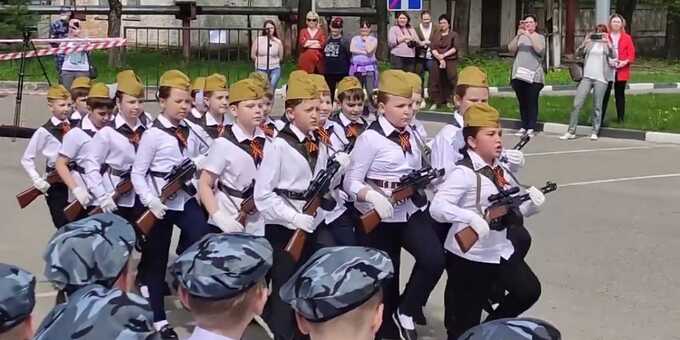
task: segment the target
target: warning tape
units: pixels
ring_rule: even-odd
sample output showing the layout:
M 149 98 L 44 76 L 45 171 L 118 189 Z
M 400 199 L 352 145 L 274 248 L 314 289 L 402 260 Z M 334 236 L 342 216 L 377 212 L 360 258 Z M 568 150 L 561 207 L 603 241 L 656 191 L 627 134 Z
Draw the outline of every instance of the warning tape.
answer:
M 89 41 L 76 46 L 66 46 L 62 47 L 46 48 L 35 51 L 19 52 L 15 52 L 0 54 L 0 61 L 27 58 L 39 57 L 60 54 L 67 54 L 75 52 L 84 52 L 94 50 L 107 49 L 124 46 L 127 44 L 127 39 L 123 38 L 109 38 L 105 41 L 93 42 Z M 63 42 L 63 38 L 58 40 Z M 48 40 L 47 38 L 42 40 Z M 55 38 L 50 40 L 56 40 Z

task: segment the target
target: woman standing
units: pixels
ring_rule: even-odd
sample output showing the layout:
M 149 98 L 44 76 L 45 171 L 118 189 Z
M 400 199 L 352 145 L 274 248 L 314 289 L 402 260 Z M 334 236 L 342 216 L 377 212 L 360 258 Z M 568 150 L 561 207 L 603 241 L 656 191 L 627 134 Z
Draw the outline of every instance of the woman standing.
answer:
M 336 85 L 340 80 L 348 75 L 351 55 L 350 54 L 349 41 L 343 37 L 343 18 L 337 17 L 332 19 L 330 26 L 330 35 L 324 48 L 325 60 L 325 78 L 330 90 L 331 98 L 335 98 L 335 91 Z
M 88 52 L 81 51 L 65 54 L 63 63 L 61 66 L 60 79 L 60 83 L 69 89 L 74 79 L 78 77 L 90 77 L 90 65 Z M 81 24 L 80 20 L 76 18 L 72 18 L 69 22 L 68 27 L 68 38 L 84 38 L 82 35 Z M 75 47 L 80 44 L 76 42 L 70 42 L 66 43 L 62 43 L 60 47 Z
M 349 74 L 358 78 L 369 95 L 373 93 L 373 89 L 378 87 L 378 67 L 375 55 L 378 43 L 377 38 L 371 35 L 371 25 L 365 18 L 360 21 L 359 35 L 353 37 L 350 44 L 350 51 L 352 55 L 351 64 Z
M 449 17 L 442 14 L 439 18 L 439 30 L 432 35 L 431 42 L 432 55 L 434 58 L 430 71 L 430 83 L 429 88 L 430 96 L 434 103 L 431 108 L 433 110 L 437 108 L 437 105 L 444 105 L 451 98 L 457 82 L 457 70 L 458 50 L 456 47 L 457 39 L 457 33 L 451 30 Z
M 591 89 L 593 90 L 593 100 L 592 129 L 591 140 L 597 140 L 601 122 L 601 114 L 602 102 L 607 86 L 614 78 L 614 69 L 611 64 L 616 63 L 616 56 L 612 44 L 607 35 L 607 25 L 597 25 L 595 32 L 589 34 L 577 50 L 577 55 L 584 57 L 584 62 L 583 77 L 579 84 L 574 100 L 574 106 L 571 113 L 569 129 L 560 139 L 565 140 L 574 139 L 580 111 Z
M 317 13 L 311 11 L 307 13 L 306 19 L 307 25 L 300 32 L 298 41 L 300 50 L 301 51 L 298 62 L 298 69 L 306 71 L 308 73 L 324 74 L 324 55 L 323 51 L 326 41 L 326 36 L 319 26 L 319 17 Z
M 535 16 L 530 14 L 525 16 L 520 22 L 516 36 L 509 43 L 508 48 L 515 56 L 512 71 L 511 85 L 516 94 L 519 104 L 522 124 L 522 128 L 517 132 L 517 136 L 526 134 L 533 136 L 538 116 L 538 102 L 540 92 L 544 85 L 544 72 L 542 62 L 545 55 L 545 37 L 536 31 L 537 22 Z
M 419 40 L 415 31 L 410 24 L 410 18 L 406 12 L 396 12 L 396 24 L 390 28 L 388 35 L 388 44 L 390 48 L 390 61 L 392 69 L 400 69 L 407 72 L 413 72 L 415 60 L 415 48 L 418 44 Z
M 260 37 L 259 35 L 256 41 L 251 48 L 251 59 L 254 61 L 256 70 L 261 72 L 267 74 L 269 80 L 272 88 L 275 89 L 281 74 L 280 63 L 284 54 L 284 50 L 283 45 L 277 34 L 277 30 L 275 24 L 272 20 L 266 20 L 264 23 L 264 29 Z
M 631 36 L 625 31 L 626 21 L 620 14 L 614 14 L 610 17 L 609 24 L 609 38 L 617 55 L 618 60 L 615 65 L 616 71 L 615 79 L 610 81 L 604 96 L 601 122 L 604 124 L 606 112 L 612 87 L 614 87 L 617 113 L 617 119 L 619 123 L 624 122 L 625 110 L 625 91 L 627 82 L 630 78 L 631 64 L 635 62 L 636 54 L 635 47 Z
M 420 42 L 416 48 L 415 73 L 419 75 L 423 83 L 425 83 L 425 73 L 428 72 L 432 69 L 433 59 L 431 47 L 431 38 L 434 32 L 437 30 L 435 26 L 432 22 L 432 17 L 430 11 L 425 10 L 420 13 L 420 23 L 415 28 L 415 30 Z M 423 92 L 420 96 L 424 96 Z

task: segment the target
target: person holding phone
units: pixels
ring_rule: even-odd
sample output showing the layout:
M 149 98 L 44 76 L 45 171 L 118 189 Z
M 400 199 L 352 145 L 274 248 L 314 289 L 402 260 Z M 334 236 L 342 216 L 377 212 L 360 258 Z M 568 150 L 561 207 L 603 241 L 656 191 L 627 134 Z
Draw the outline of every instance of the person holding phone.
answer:
M 280 78 L 281 72 L 280 63 L 284 54 L 284 50 L 282 42 L 278 37 L 276 25 L 273 20 L 266 20 L 263 25 L 264 29 L 262 33 L 253 44 L 251 48 L 251 58 L 255 64 L 255 67 L 257 71 L 267 74 L 267 76 L 272 88 L 275 89 Z
M 610 81 L 604 96 L 601 122 L 604 124 L 605 120 L 605 115 L 607 110 L 611 89 L 614 88 L 615 93 L 617 116 L 617 120 L 620 124 L 624 121 L 625 113 L 625 93 L 626 85 L 631 75 L 631 64 L 635 62 L 636 56 L 636 50 L 631 35 L 626 32 L 626 20 L 619 14 L 613 14 L 609 20 L 609 38 L 617 55 L 617 61 L 615 66 L 616 72 L 615 78 Z
M 60 83 L 69 89 L 74 79 L 78 77 L 90 77 L 90 62 L 88 52 L 80 51 L 82 52 L 74 52 L 65 54 L 63 64 L 61 65 L 60 78 Z M 81 23 L 79 19 L 73 17 L 69 20 L 68 29 L 68 38 L 85 38 L 81 28 Z M 81 43 L 75 42 L 67 42 L 61 44 L 60 47 L 76 47 Z

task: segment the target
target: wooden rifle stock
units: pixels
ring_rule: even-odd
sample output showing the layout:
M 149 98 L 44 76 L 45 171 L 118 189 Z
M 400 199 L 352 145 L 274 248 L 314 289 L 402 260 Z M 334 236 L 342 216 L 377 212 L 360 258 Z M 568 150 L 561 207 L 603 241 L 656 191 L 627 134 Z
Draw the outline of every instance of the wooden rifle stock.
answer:
M 237 219 L 238 222 L 245 227 L 247 218 L 250 215 L 256 212 L 256 207 L 254 202 L 254 198 L 255 197 L 251 196 L 242 201 L 240 207 L 238 214 Z
M 24 208 L 34 201 L 39 196 L 44 194 L 34 186 L 30 186 L 30 187 L 16 195 L 17 200 L 20 208 Z M 47 176 L 46 181 L 51 185 L 62 182 L 62 181 L 56 170 L 52 170 L 54 171 L 49 172 Z
M 301 258 L 304 247 L 306 241 L 307 233 L 301 229 L 297 229 L 291 237 L 285 248 L 285 252 L 289 253 L 294 262 L 298 262 Z M 321 193 L 318 193 L 307 202 L 303 208 L 302 213 L 312 216 L 315 216 L 316 210 L 320 207 L 321 203 Z
M 133 190 L 131 179 L 127 178 L 117 184 L 116 188 L 112 197 L 114 201 L 118 201 L 121 197 L 129 192 Z M 89 214 L 90 216 L 101 213 L 104 211 L 99 207 L 94 208 Z
M 68 204 L 64 209 L 64 213 L 65 217 L 69 222 L 73 221 L 83 212 L 84 208 L 82 204 L 76 199 L 74 199 L 74 201 Z
M 365 234 L 371 233 L 377 226 L 380 223 L 381 219 L 379 215 L 375 209 L 374 209 L 360 216 L 360 226 Z M 417 190 L 413 184 L 409 184 L 397 187 L 392 193 L 389 200 L 392 204 L 403 201 L 409 198 L 414 195 Z
M 144 235 L 148 236 L 151 231 L 157 220 L 156 216 L 147 208 L 144 213 L 137 219 L 136 223 L 138 228 Z M 178 176 L 166 184 L 162 190 L 160 197 L 161 202 L 165 203 L 170 197 L 182 189 L 184 181 L 183 176 Z

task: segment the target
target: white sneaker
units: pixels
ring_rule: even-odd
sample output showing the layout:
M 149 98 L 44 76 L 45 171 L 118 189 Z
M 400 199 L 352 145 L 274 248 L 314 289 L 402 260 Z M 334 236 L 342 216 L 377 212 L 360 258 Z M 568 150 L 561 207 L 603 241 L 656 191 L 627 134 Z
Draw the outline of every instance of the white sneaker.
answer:
M 594 141 L 598 140 L 598 135 L 594 133 L 592 135 L 591 133 L 590 140 Z
M 576 137 L 576 135 L 568 132 L 563 135 L 559 137 L 559 139 L 564 140 L 568 140 L 575 139 Z
M 437 104 L 432 104 L 429 109 L 429 110 L 433 111 L 431 110 L 436 110 L 437 108 Z
M 526 132 L 527 131 L 523 128 L 519 129 L 515 134 L 515 136 L 523 136 Z
M 533 138 L 535 135 L 535 133 L 533 129 L 528 129 L 526 133 L 529 137 Z
M 426 107 L 426 102 L 424 101 L 422 101 L 420 105 L 420 109 L 425 109 Z

